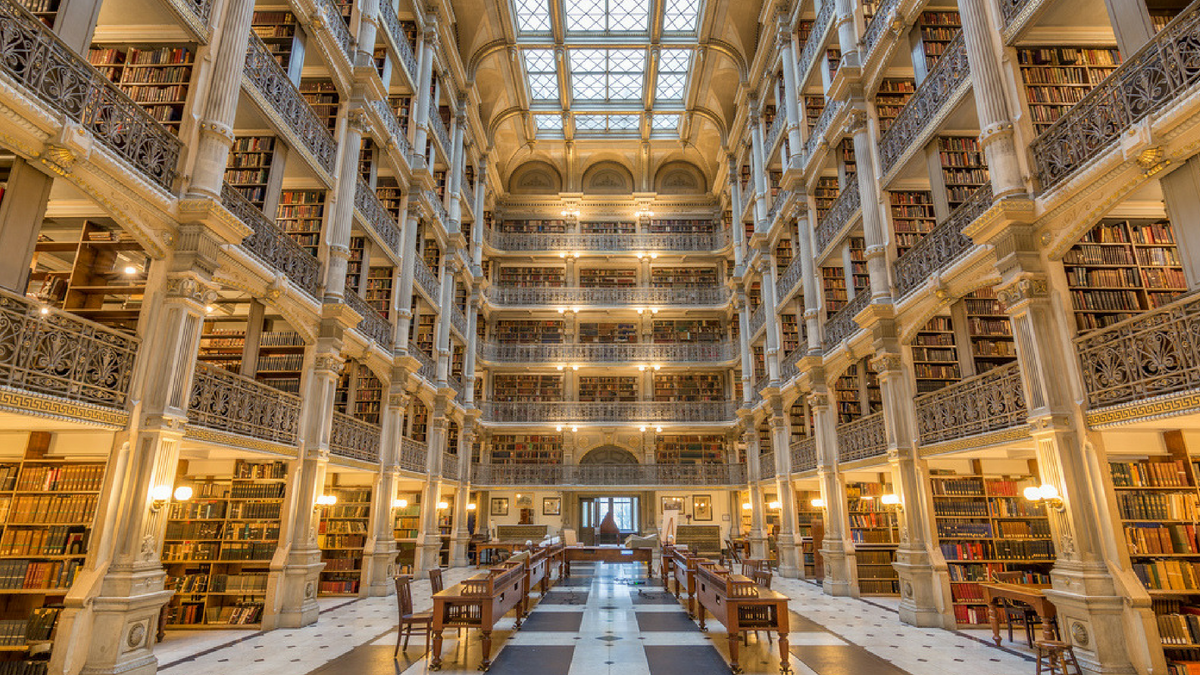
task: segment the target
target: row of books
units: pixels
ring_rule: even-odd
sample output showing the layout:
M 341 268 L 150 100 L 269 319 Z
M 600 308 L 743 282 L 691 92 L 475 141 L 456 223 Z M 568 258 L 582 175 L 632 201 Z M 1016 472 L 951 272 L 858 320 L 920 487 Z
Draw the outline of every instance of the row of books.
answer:
M 1197 527 L 1192 524 L 1172 524 L 1168 525 L 1152 523 L 1133 523 L 1125 525 L 1124 532 L 1126 543 L 1131 555 L 1178 554 L 1200 554 L 1200 541 L 1197 537 Z
M 16 482 L 16 489 L 22 491 L 98 491 L 102 486 L 105 468 L 105 464 L 74 464 L 56 467 L 38 466 L 31 466 L 27 464 L 23 468 Z M 5 478 L 0 476 L 0 482 Z
M 12 499 L 11 508 L 7 510 L 7 524 L 35 524 L 39 525 L 54 524 L 90 524 L 97 504 L 97 497 L 93 495 L 19 495 Z
M 3 560 L 0 564 L 0 590 L 35 589 L 65 589 L 71 586 L 82 564 L 82 560 L 53 561 Z
M 230 495 L 230 499 L 282 499 L 284 496 L 286 485 L 282 483 L 266 484 L 238 483 L 231 486 Z
M 1190 590 L 1200 591 L 1200 562 L 1195 562 L 1171 559 L 1169 560 L 1157 560 L 1132 564 L 1133 571 L 1148 590 L 1173 590 L 1177 591 Z
M 1198 515 L 1195 494 L 1168 493 L 1164 494 L 1132 493 L 1119 493 L 1117 497 L 1121 517 L 1126 520 L 1172 520 L 1195 521 Z
M 997 540 L 974 542 L 961 541 L 954 543 L 942 543 L 939 547 L 945 559 L 949 561 L 1029 560 L 1038 560 L 1053 561 L 1055 556 L 1052 542 L 1047 539 L 1043 540 L 1033 539 L 1034 540 L 1017 541 Z
M 1109 466 L 1114 486 L 1119 487 L 1181 487 L 1190 488 L 1187 463 L 1182 460 L 1170 460 L 1172 461 L 1110 462 Z
M 0 556 L 37 556 L 73 554 L 83 554 L 86 549 L 86 534 L 83 527 L 52 526 L 42 529 L 6 528 L 0 538 Z

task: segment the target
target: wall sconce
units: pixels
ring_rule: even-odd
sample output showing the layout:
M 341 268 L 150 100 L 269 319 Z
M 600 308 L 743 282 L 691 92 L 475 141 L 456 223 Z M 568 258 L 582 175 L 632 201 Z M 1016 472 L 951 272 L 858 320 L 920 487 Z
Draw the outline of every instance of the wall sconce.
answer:
M 333 506 L 337 503 L 337 499 L 336 495 L 321 495 L 316 498 L 316 505 L 319 507 Z
M 188 486 L 181 486 L 173 491 L 171 486 L 165 485 L 155 486 L 151 492 L 151 511 L 155 513 L 159 511 L 174 497 L 175 501 L 182 502 L 191 499 L 194 490 Z
M 1036 503 L 1041 503 L 1048 507 L 1060 512 L 1065 511 L 1065 506 L 1056 487 L 1050 484 L 1045 483 L 1040 486 L 1032 486 L 1026 487 L 1023 491 L 1023 495 L 1026 500 Z
M 658 433 L 662 433 L 663 429 L 663 427 L 661 426 L 657 426 L 656 425 L 655 430 Z
M 658 308 L 651 308 L 650 310 L 652 314 L 657 314 L 658 310 Z
M 649 255 L 649 257 L 653 260 L 657 258 L 658 256 L 659 255 L 655 252 L 651 252 Z
M 747 511 L 751 510 L 752 506 L 750 502 L 746 502 L 742 504 L 742 509 L 746 511 Z
M 407 507 L 409 503 L 407 499 L 399 498 L 394 500 L 392 504 L 393 508 L 397 508 L 402 509 Z
M 465 506 L 468 511 L 472 511 L 476 510 L 476 504 L 474 503 L 469 503 Z
M 573 426 L 572 425 L 571 430 L 573 433 L 578 431 L 578 426 Z
M 578 307 L 573 307 L 569 310 L 573 313 L 577 314 L 580 310 L 580 308 Z
M 819 498 L 815 498 L 810 501 L 811 506 L 818 509 L 823 509 L 826 507 L 826 503 L 824 499 Z
M 776 500 L 777 501 L 771 501 L 768 505 L 769 510 L 779 510 L 782 505 L 780 501 Z
M 42 306 L 41 308 L 40 306 L 39 313 L 42 315 L 47 315 L 50 313 L 50 309 L 46 306 Z M 639 312 L 640 314 L 640 309 Z
M 639 427 L 639 431 L 644 433 L 645 432 L 647 431 L 647 427 L 643 425 Z
M 897 510 L 902 510 L 903 508 L 902 503 L 898 495 L 892 494 L 885 494 L 880 497 L 880 503 L 888 507 L 893 507 Z
M 639 315 L 643 314 L 644 310 L 644 308 L 637 308 L 636 311 L 638 315 Z
M 444 501 L 439 501 L 437 504 L 437 509 L 440 510 L 444 510 L 448 508 L 448 502 Z
M 124 267 L 123 272 L 126 276 L 133 276 L 138 274 L 138 268 L 132 265 L 128 265 Z
M 563 426 L 561 425 L 556 425 L 555 430 L 557 431 L 555 432 L 560 432 L 563 430 Z

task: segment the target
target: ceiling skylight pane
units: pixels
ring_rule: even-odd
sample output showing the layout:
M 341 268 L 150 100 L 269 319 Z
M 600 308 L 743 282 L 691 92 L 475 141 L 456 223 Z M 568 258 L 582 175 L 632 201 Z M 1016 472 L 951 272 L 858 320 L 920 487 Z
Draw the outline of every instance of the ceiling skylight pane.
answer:
M 645 74 L 645 51 L 637 49 L 578 49 L 569 51 L 569 60 L 572 82 L 572 97 L 581 100 L 632 100 L 641 98 Z
M 668 32 L 696 32 L 697 26 L 700 0 L 664 0 L 663 31 Z
M 640 115 L 610 115 L 608 118 L 609 131 L 628 130 L 638 130 L 640 123 Z
M 660 52 L 659 67 L 659 71 L 674 72 L 686 72 L 690 65 L 692 50 L 688 49 L 664 49 Z
M 525 49 L 524 54 L 525 69 L 527 74 L 531 97 L 536 100 L 557 100 L 559 96 L 558 80 L 554 52 L 549 49 Z
M 565 2 L 566 26 L 568 31 L 602 32 L 606 30 L 607 13 L 605 0 L 568 0 Z
M 577 131 L 604 131 L 606 123 L 606 116 L 602 115 L 575 115 L 575 126 Z
M 652 117 L 651 123 L 653 130 L 662 130 L 673 131 L 677 129 L 680 121 L 680 115 L 674 114 L 657 114 Z
M 518 32 L 547 32 L 551 31 L 551 25 L 548 7 L 548 0 L 514 0 L 514 6 Z
M 564 0 L 567 32 L 649 32 L 649 0 Z
M 649 13 L 647 0 L 608 0 L 609 4 L 608 13 L 608 30 L 616 32 L 644 32 L 648 30 Z
M 540 114 L 534 116 L 537 130 L 562 130 L 563 124 L 561 116 L 557 114 Z
M 659 60 L 658 77 L 655 89 L 655 99 L 660 100 L 679 100 L 684 96 L 687 80 L 687 75 L 692 57 L 692 51 L 685 49 L 665 49 L 660 52 Z

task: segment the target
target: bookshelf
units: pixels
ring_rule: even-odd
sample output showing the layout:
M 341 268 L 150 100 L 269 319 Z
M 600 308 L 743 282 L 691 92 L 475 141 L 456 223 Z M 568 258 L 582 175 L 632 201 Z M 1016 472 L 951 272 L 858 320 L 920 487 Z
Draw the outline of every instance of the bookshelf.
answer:
M 579 286 L 583 288 L 630 288 L 637 285 L 637 270 L 632 268 L 621 269 L 601 268 L 580 268 L 579 273 Z
M 821 497 L 820 490 L 796 490 L 797 535 L 800 539 L 803 572 L 803 578 L 807 580 L 823 579 L 823 566 L 819 550 L 824 538 L 824 510 L 812 508 L 811 501 Z
M 713 234 L 716 230 L 716 223 L 710 219 L 651 219 L 648 228 L 649 233 L 686 234 Z
M 886 78 L 882 80 L 876 94 L 875 101 L 875 108 L 879 124 L 879 132 L 881 137 L 887 131 L 913 94 L 916 88 L 915 81 L 911 79 Z
M 725 462 L 724 438 L 720 435 L 683 435 L 657 436 L 655 440 L 655 463 L 660 464 L 720 464 Z
M 1117 68 L 1121 60 L 1117 48 L 1058 47 L 1032 47 L 1017 49 L 1016 54 L 1026 94 L 1026 98 L 1035 135 L 1039 135 Z
M 598 343 L 606 344 L 619 343 L 638 343 L 638 329 L 635 323 L 604 322 L 606 323 L 579 323 L 578 328 L 578 341 L 583 344 Z
M 434 344 L 435 335 L 434 334 L 436 316 L 430 313 L 421 313 L 418 318 L 414 340 L 420 349 L 427 355 L 432 357 L 435 355 Z
M 280 193 L 276 221 L 277 225 L 310 254 L 317 258 L 321 237 L 322 222 L 324 213 L 325 192 L 321 190 L 285 190 Z
M 857 364 L 851 364 L 841 376 L 836 380 L 834 390 L 837 407 L 838 419 L 839 424 L 849 423 L 863 416 L 861 387 Z
M 162 557 L 167 576 L 167 588 L 176 591 L 166 607 L 168 628 L 209 627 L 255 627 L 261 623 L 265 605 L 269 567 L 278 543 L 281 509 L 287 485 L 287 465 L 284 461 L 254 462 L 237 459 L 230 475 L 182 476 L 176 482 L 193 487 L 193 497 L 190 501 L 170 503 Z
M 937 470 L 930 478 L 934 503 L 934 520 L 940 548 L 948 565 L 955 618 L 960 625 L 980 625 L 989 622 L 979 583 L 994 579 L 999 572 L 1024 572 L 1023 583 L 1050 583 L 1048 574 L 1055 557 L 1048 517 L 1043 506 L 1025 500 L 1021 494 L 1026 486 L 1041 484 L 1031 459 L 1029 475 L 986 475 L 979 469 L 980 462 L 975 459 L 972 474 L 957 474 L 951 471 Z
M 1062 260 L 1079 334 L 1101 328 L 1170 302 L 1187 289 L 1171 223 L 1165 220 L 1106 220 L 1085 234 L 1064 256 Z
M 53 29 L 57 16 L 60 3 L 56 0 L 20 0 L 20 4 L 33 14 L 48 27 Z
M 654 400 L 660 402 L 720 401 L 725 399 L 725 386 L 724 377 L 719 373 L 655 373 L 653 377 Z
M 790 238 L 780 238 L 775 245 L 774 252 L 777 273 L 782 274 L 788 267 L 791 263 L 794 256 L 792 241 Z
M 961 28 L 959 13 L 955 11 L 927 11 L 922 13 L 919 20 L 921 43 L 921 54 L 924 58 L 925 68 L 926 73 L 931 72 L 949 44 Z
M 225 175 L 225 181 L 261 210 L 264 206 L 274 156 L 275 138 L 271 136 L 243 136 L 236 138 L 228 157 Z
M 856 295 L 862 292 L 869 292 L 870 282 L 865 254 L 865 239 L 861 237 L 850 237 L 848 249 L 853 286 Z
M 394 184 L 394 180 L 389 178 L 379 178 L 379 185 L 376 189 L 376 195 L 385 209 L 392 218 L 392 221 L 402 226 L 403 222 L 401 215 L 403 205 L 404 195 L 401 189 Z
M 946 190 L 949 209 L 953 211 L 973 194 L 975 190 L 989 181 L 988 170 L 977 139 L 973 137 L 952 136 L 938 136 L 938 145 L 943 181 Z
M 891 217 L 897 252 L 897 256 L 901 256 L 917 244 L 923 237 L 937 225 L 931 193 L 927 191 L 895 191 L 889 193 Z
M 404 498 L 408 503 L 406 507 L 394 509 L 393 534 L 396 541 L 397 551 L 396 563 L 398 574 L 411 574 L 415 563 L 415 545 L 420 533 L 420 510 L 419 493 Z
M 496 464 L 561 464 L 563 456 L 563 444 L 561 435 L 553 434 L 527 435 L 508 435 L 498 434 L 492 436 L 490 451 L 491 463 Z
M 651 270 L 651 286 L 658 288 L 688 289 L 701 288 L 711 288 L 719 284 L 716 268 L 702 267 L 674 267 L 672 268 L 656 268 Z
M 580 376 L 578 380 L 578 400 L 582 402 L 633 402 L 640 400 L 638 378 L 630 376 Z
M 807 95 L 803 97 L 805 114 L 805 119 L 809 135 L 811 135 L 815 127 L 817 121 L 823 112 L 825 105 L 825 99 L 823 95 Z
M 411 404 L 411 409 L 408 416 L 409 431 L 408 437 L 420 443 L 427 443 L 429 411 L 427 407 L 419 401 L 416 401 Z
M 366 365 L 359 364 L 355 371 L 355 382 L 353 408 L 351 414 L 356 418 L 376 425 L 380 424 L 383 395 L 383 384 Z
M 345 285 L 348 292 L 361 293 L 363 268 L 366 246 L 366 238 L 361 236 L 352 236 L 349 240 L 349 257 L 347 263 L 347 268 Z
M 183 119 L 191 80 L 194 54 L 191 46 L 163 45 L 136 47 L 125 45 L 94 45 L 89 54 L 89 61 L 136 102 L 151 116 L 178 136 Z
M 298 88 L 301 95 L 309 104 L 318 118 L 325 121 L 331 134 L 336 133 L 338 111 L 340 98 L 334 83 L 327 79 L 302 79 Z
M 565 283 L 565 269 L 560 267 L 520 267 L 505 266 L 497 268 L 497 284 L 509 287 L 563 287 Z
M 360 593 L 363 552 L 366 543 L 373 489 L 369 486 L 341 487 L 326 486 L 325 494 L 337 497 L 336 505 L 322 507 L 317 539 L 325 567 L 320 573 L 318 593 L 325 596 L 354 596 Z
M 817 214 L 817 223 L 821 222 L 830 209 L 840 193 L 838 180 L 837 177 L 819 177 L 814 190 L 814 198 Z
M 256 379 L 264 384 L 288 393 L 299 394 L 305 348 L 304 339 L 281 320 L 268 319 L 260 338 L 258 353 Z
M 852 178 L 856 173 L 856 161 L 854 150 L 853 142 L 851 138 L 844 138 L 838 145 L 839 166 L 841 173 L 841 179 L 847 186 Z
M 784 356 L 789 355 L 801 348 L 804 335 L 796 314 L 787 313 L 778 315 L 778 319 L 782 338 L 781 342 Z
M 499 231 L 506 233 L 528 234 L 549 233 L 559 234 L 566 232 L 566 220 L 505 220 L 500 223 Z
M 1011 323 L 993 289 L 984 287 L 964 296 L 964 307 L 970 344 L 970 352 L 977 375 L 993 368 L 1013 362 L 1017 358 Z
M 845 276 L 845 269 L 841 266 L 827 266 L 821 268 L 821 276 L 824 295 L 824 302 L 827 314 L 831 316 L 844 307 L 848 300 Z
M 373 266 L 368 269 L 365 292 L 363 296 L 364 300 L 384 318 L 389 318 L 394 279 L 394 269 L 389 266 Z
M 501 344 L 557 344 L 563 342 L 563 322 L 559 320 L 546 321 L 536 320 L 523 320 L 501 319 L 496 322 L 494 332 L 496 341 Z
M 633 222 L 617 222 L 603 221 L 601 222 L 580 222 L 580 232 L 587 234 L 635 234 L 637 225 Z
M 679 319 L 675 320 L 667 319 L 660 320 L 656 319 L 652 323 L 652 339 L 654 343 L 683 343 L 718 342 L 724 339 L 724 332 L 721 321 L 717 319 L 693 319 L 689 320 Z
M 297 30 L 297 22 L 295 16 L 289 11 L 257 11 L 253 13 L 251 25 L 253 32 L 262 40 L 277 62 L 285 72 L 290 72 L 291 57 L 297 46 L 297 39 L 303 34 Z
M 501 374 L 494 374 L 492 381 L 492 400 L 499 402 L 547 402 L 563 400 L 563 377 L 559 375 Z
M 929 320 L 916 335 L 910 348 L 912 352 L 917 393 L 921 394 L 936 391 L 962 379 L 951 318 L 947 316 L 937 316 Z
M 883 482 L 881 477 L 880 482 L 856 482 L 847 484 L 846 490 L 851 539 L 854 543 L 855 555 L 858 571 L 858 582 L 860 593 L 864 595 L 899 595 L 898 575 L 892 567 L 899 538 L 897 514 L 894 510 L 882 504 L 880 498 L 883 494 L 892 493 L 891 486 Z

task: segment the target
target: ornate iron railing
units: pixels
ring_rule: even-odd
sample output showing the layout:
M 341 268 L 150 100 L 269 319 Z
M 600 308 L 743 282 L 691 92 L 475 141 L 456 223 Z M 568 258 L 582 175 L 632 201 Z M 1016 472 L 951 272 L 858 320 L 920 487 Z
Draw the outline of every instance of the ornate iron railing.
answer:
M 415 86 L 418 76 L 418 62 L 408 42 L 405 31 L 390 0 L 381 0 L 379 4 L 380 12 L 388 36 L 406 69 L 411 83 Z
M 381 239 L 398 259 L 401 254 L 401 235 L 400 230 L 394 218 L 382 204 L 373 190 L 361 178 L 356 182 L 354 198 L 354 207 L 361 217 Z
M 758 330 L 762 327 L 765 322 L 767 307 L 766 303 L 761 303 L 749 317 L 748 326 L 748 333 L 751 338 L 757 334 Z
M 370 103 L 383 123 L 390 141 L 400 150 L 406 161 L 410 161 L 412 153 L 411 145 L 403 128 L 395 113 L 384 100 L 375 100 Z
M 859 326 L 853 319 L 868 305 L 870 295 L 868 291 L 864 290 L 859 292 L 840 310 L 826 321 L 823 345 L 827 352 L 838 344 L 859 330 Z
M 879 412 L 845 424 L 839 425 L 836 430 L 838 447 L 838 456 L 839 462 L 847 462 L 879 456 L 885 454 L 887 449 L 887 442 L 884 421 L 884 414 Z
M 781 106 L 771 123 L 766 136 L 765 145 L 765 150 L 769 155 L 774 149 L 776 143 L 782 134 L 783 130 L 786 126 L 786 118 L 785 109 Z
M 759 459 L 759 474 L 760 480 L 771 479 L 775 477 L 777 473 L 777 468 L 775 462 L 775 454 L 773 450 L 760 452 Z
M 136 338 L 57 310 L 47 310 L 44 315 L 40 305 L 23 296 L 0 289 L 0 387 L 49 395 L 72 401 L 120 409 L 126 406 L 135 358 L 139 342 Z
M 696 343 L 683 343 L 539 344 L 517 344 L 486 342 L 479 341 L 477 345 L 480 356 L 485 361 L 496 363 L 558 363 L 571 362 L 594 363 L 719 363 L 729 361 L 738 357 L 738 346 L 730 342 Z
M 964 228 L 989 209 L 992 203 L 992 191 L 990 182 L 979 188 L 942 223 L 923 236 L 919 242 L 897 259 L 895 266 L 896 285 L 900 296 L 904 297 L 934 275 L 946 268 L 974 246 L 970 238 L 961 233 Z
M 339 10 L 328 0 L 314 0 L 322 15 L 322 28 L 328 28 L 331 35 L 351 65 L 353 65 L 354 57 L 354 51 L 353 40 L 351 36 L 345 19 Z
M 834 118 L 839 115 L 846 102 L 842 101 L 830 101 L 825 107 L 816 122 L 810 135 L 805 142 L 801 166 L 806 165 L 816 152 L 817 148 L 826 141 L 825 137 Z
M 448 384 L 452 390 L 456 392 L 458 401 L 463 402 L 465 395 L 465 386 L 462 377 L 451 373 L 448 377 Z
M 833 19 L 835 2 L 831 0 L 822 0 L 820 9 L 814 20 L 807 40 L 800 54 L 797 73 L 800 80 L 805 80 L 818 54 L 824 54 L 824 47 L 828 31 Z
M 718 306 L 726 304 L 729 300 L 728 289 L 721 287 L 683 289 L 638 287 L 624 288 L 530 287 L 493 286 L 488 289 L 488 297 L 494 304 L 512 306 L 541 305 L 579 305 L 602 306 L 647 305 L 687 305 Z
M 400 468 L 406 470 L 421 473 L 425 473 L 427 469 L 427 463 L 428 447 L 426 444 L 407 437 L 402 437 L 398 460 Z
M 1026 425 L 1028 414 L 1018 363 L 1011 363 L 916 398 L 915 403 L 918 433 L 921 443 L 927 445 Z
M 1193 293 L 1174 302 L 1076 338 L 1075 345 L 1087 394 L 1088 407 L 1092 409 L 1120 404 L 1144 401 L 1163 395 L 1194 390 L 1200 387 L 1200 333 L 1196 330 L 1200 323 L 1200 294 Z
M 432 301 L 436 304 L 440 301 L 440 284 L 438 279 L 422 259 L 418 257 L 414 259 L 414 278 Z
M 777 292 L 778 298 L 786 298 L 792 290 L 799 282 L 802 276 L 803 268 L 801 257 L 797 255 L 779 278 L 777 282 Z
M 727 231 L 720 230 L 707 234 L 640 233 L 634 234 L 566 233 L 529 234 L 497 232 L 489 228 L 484 230 L 486 243 L 497 250 L 504 251 L 687 251 L 707 252 L 720 250 L 728 244 L 729 239 Z
M 864 61 L 868 60 L 875 47 L 879 42 L 883 35 L 887 32 L 895 18 L 894 14 L 900 4 L 900 0 L 885 0 L 877 9 L 866 29 L 863 38 L 863 49 Z
M 784 205 L 790 199 L 791 192 L 787 190 L 780 190 L 775 196 L 768 211 L 766 219 L 768 227 L 772 225 Z
M 417 374 L 431 384 L 435 384 L 437 377 L 437 365 L 433 358 L 427 354 L 414 342 L 409 342 L 409 352 L 420 364 Z
M 717 423 L 732 422 L 735 418 L 735 405 L 722 401 L 698 402 L 564 402 L 480 402 L 484 419 L 493 422 L 620 422 L 628 423 L 685 422 L 706 422 Z
M 386 350 L 390 350 L 392 346 L 392 324 L 372 307 L 353 290 L 347 289 L 344 295 L 346 302 L 354 311 L 363 317 L 356 328 L 363 334 L 374 341 Z
M 814 234 L 814 241 L 818 254 L 818 258 L 824 254 L 827 248 L 837 240 L 839 235 L 853 220 L 861 210 L 861 198 L 856 175 L 841 192 L 817 227 Z
M 782 382 L 788 382 L 799 374 L 798 361 L 804 357 L 807 353 L 804 345 L 804 341 L 802 338 L 801 346 L 790 353 L 780 365 L 780 375 Z
M 791 468 L 793 472 L 802 472 L 815 469 L 817 465 L 816 441 L 815 437 L 811 437 L 795 441 L 790 445 L 791 463 Z
M 190 425 L 232 433 L 251 438 L 270 441 L 286 445 L 295 445 L 299 433 L 301 402 L 300 396 L 283 392 L 249 378 L 203 363 L 196 363 L 188 405 L 188 421 Z
M 880 163 L 883 175 L 888 175 L 907 151 L 939 123 L 939 114 L 960 92 L 964 92 L 969 83 L 969 66 L 961 30 L 948 45 L 931 72 L 910 98 L 879 142 Z
M 474 209 L 474 189 L 470 180 L 468 180 L 466 176 L 463 176 L 460 181 L 459 189 L 461 199 L 466 202 L 469 208 Z
M 649 486 L 658 485 L 681 486 L 744 486 L 746 482 L 745 466 L 741 464 L 645 464 L 615 465 L 477 464 L 472 469 L 472 484 L 476 486 L 532 486 L 537 485 L 560 486 Z
M 469 328 L 469 324 L 466 316 L 460 308 L 456 305 L 450 306 L 450 314 L 451 324 L 465 340 L 470 338 Z
M 178 138 L 62 41 L 43 23 L 14 0 L 2 0 L 0 4 L 0 72 L 32 97 L 87 129 L 99 143 L 126 162 L 147 179 L 170 191 L 175 178 L 182 143 Z
M 336 145 L 324 121 L 319 118 L 257 35 L 251 33 L 243 76 L 250 89 L 258 94 L 264 104 L 271 108 L 293 134 L 295 142 L 306 150 L 326 173 L 332 176 L 335 172 Z
M 379 462 L 381 431 L 379 426 L 357 419 L 349 415 L 334 411 L 330 436 L 330 453 L 337 456 L 368 462 Z
M 1170 105 L 1184 100 L 1185 94 L 1200 81 L 1200 69 L 1195 66 L 1200 57 L 1200 3 L 1192 3 L 1138 51 L 1074 105 L 1030 144 L 1030 153 L 1038 163 L 1038 177 L 1043 191 L 1051 189 L 1114 145 L 1132 125 Z
M 442 459 L 442 476 L 447 479 L 452 480 L 458 480 L 459 476 L 459 459 L 458 455 L 448 452 L 444 452 Z
M 440 197 L 433 190 L 425 190 L 424 195 L 425 199 L 433 211 L 435 216 L 440 222 L 444 230 L 450 231 L 450 220 L 446 209 Z
M 449 157 L 452 151 L 449 135 L 444 122 L 440 114 L 439 107 L 436 100 L 431 99 L 429 103 L 429 120 L 428 125 L 432 133 L 436 136 L 437 140 L 446 156 Z
M 212 0 L 169 0 L 171 5 L 179 12 L 183 18 L 203 35 L 207 35 L 209 31 L 209 23 L 212 7 Z
M 743 215 L 751 205 L 753 201 L 755 193 L 755 187 L 753 179 L 751 179 L 742 187 L 741 194 L 741 201 L 740 205 Z
M 1013 23 L 1031 1 L 1032 0 L 998 0 L 1001 16 L 1006 29 Z
M 272 269 L 281 273 L 291 282 L 314 298 L 321 297 L 322 274 L 320 262 L 263 214 L 261 210 L 243 197 L 241 193 L 225 183 L 222 188 L 222 204 L 245 224 L 252 228 L 253 233 L 241 241 L 241 247 Z

